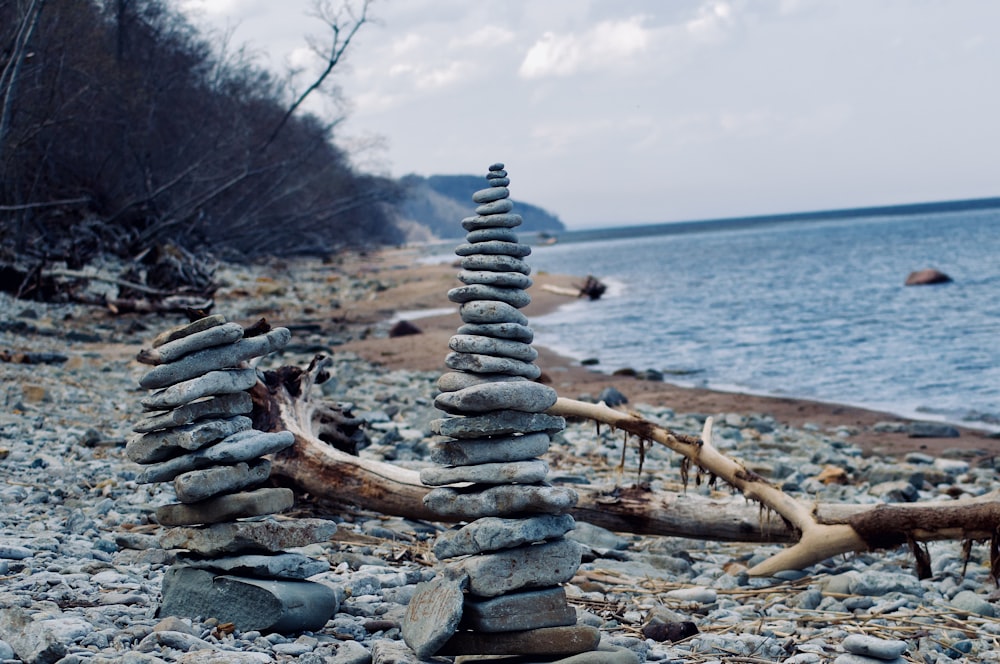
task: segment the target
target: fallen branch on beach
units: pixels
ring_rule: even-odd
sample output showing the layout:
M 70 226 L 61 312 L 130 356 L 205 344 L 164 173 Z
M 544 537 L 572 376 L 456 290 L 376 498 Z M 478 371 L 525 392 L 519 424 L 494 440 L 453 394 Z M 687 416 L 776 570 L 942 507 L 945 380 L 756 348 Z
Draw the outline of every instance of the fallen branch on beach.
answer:
M 838 554 L 910 544 L 920 578 L 930 575 L 929 557 L 920 543 L 935 540 L 990 540 L 992 575 L 1000 573 L 1000 495 L 992 494 L 973 499 L 919 504 L 811 504 L 792 497 L 735 460 L 723 455 L 712 443 L 712 420 L 708 419 L 701 437 L 678 435 L 641 417 L 596 404 L 560 398 L 548 414 L 590 419 L 665 446 L 683 456 L 685 470 L 694 467 L 731 485 L 746 498 L 713 499 L 685 494 L 657 494 L 639 487 L 606 489 L 575 485 L 580 499 L 573 513 L 577 519 L 620 532 L 724 541 L 789 542 L 794 544 L 748 570 L 751 575 L 770 575 L 786 569 L 801 569 Z M 441 518 L 424 507 L 423 496 L 430 490 L 419 481 L 419 473 L 387 463 L 361 458 L 348 452 L 361 422 L 326 403 L 310 399 L 312 384 L 324 381 L 328 361 L 318 355 L 306 370 L 288 366 L 266 374 L 253 391 L 255 427 L 268 431 L 291 430 L 296 444 L 274 456 L 273 472 L 290 480 L 301 489 L 326 502 L 415 519 L 436 521 Z

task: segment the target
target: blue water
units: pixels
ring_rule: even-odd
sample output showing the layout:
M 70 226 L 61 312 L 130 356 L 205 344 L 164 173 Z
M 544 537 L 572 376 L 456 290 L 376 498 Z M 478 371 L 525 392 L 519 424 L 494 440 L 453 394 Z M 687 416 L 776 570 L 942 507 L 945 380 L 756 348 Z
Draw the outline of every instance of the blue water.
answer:
M 857 405 L 899 414 L 997 427 L 1000 422 L 1000 210 L 825 221 L 793 222 L 773 226 L 556 244 L 536 248 L 528 260 L 537 272 L 535 289 L 545 282 L 544 272 L 596 276 L 610 286 L 607 294 L 598 301 L 573 300 L 554 314 L 532 319 L 536 342 L 578 359 L 598 358 L 598 369 L 609 372 L 624 367 L 667 371 L 667 382 Z M 904 288 L 908 273 L 930 266 L 953 277 L 953 284 Z

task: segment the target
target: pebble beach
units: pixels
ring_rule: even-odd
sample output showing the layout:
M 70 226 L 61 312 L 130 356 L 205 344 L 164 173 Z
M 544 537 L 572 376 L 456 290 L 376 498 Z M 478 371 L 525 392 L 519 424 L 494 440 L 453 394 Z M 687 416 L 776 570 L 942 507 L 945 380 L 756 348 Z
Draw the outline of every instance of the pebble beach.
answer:
M 319 517 L 338 524 L 331 539 L 296 549 L 330 567 L 309 578 L 334 590 L 340 609 L 320 630 L 290 635 L 241 632 L 210 617 L 196 620 L 157 616 L 163 574 L 179 553 L 161 548 L 154 510 L 177 500 L 170 485 L 137 483 L 142 468 L 125 456 L 125 444 L 140 413 L 142 367 L 134 358 L 158 333 L 185 320 L 177 314 L 118 315 L 96 307 L 19 301 L 0 294 L 0 399 L 0 662 L 296 662 L 341 664 L 478 661 L 471 657 L 418 659 L 402 641 L 401 622 L 418 584 L 435 577 L 434 538 L 449 526 L 351 508 L 332 508 L 317 497 L 297 493 L 295 506 L 279 518 Z M 587 662 L 790 662 L 795 663 L 1000 662 L 1000 622 L 988 543 L 972 543 L 965 554 L 961 540 L 928 543 L 932 577 L 918 580 L 908 548 L 850 554 L 768 578 L 749 577 L 745 571 L 784 546 L 616 533 L 580 522 L 570 536 L 583 547 L 583 563 L 564 589 L 579 623 L 599 629 L 602 644 L 618 647 Z M 306 365 L 317 352 L 332 356 L 331 379 L 315 387 L 318 396 L 344 404 L 364 422 L 369 443 L 359 455 L 412 470 L 430 469 L 431 421 L 442 416 L 433 404 L 458 316 L 444 294 L 456 285 L 454 266 L 417 264 L 418 250 L 404 249 L 315 260 L 219 266 L 215 312 L 247 326 L 262 317 L 291 331 L 291 342 L 259 363 L 258 369 Z M 677 433 L 699 435 L 707 416 L 715 421 L 715 446 L 803 501 L 855 503 L 912 502 L 987 495 L 998 490 L 995 434 L 932 422 L 911 422 L 880 413 L 828 404 L 684 389 L 641 378 L 641 372 L 599 373 L 539 347 L 541 378 L 562 396 L 586 401 L 617 392 L 627 400 L 623 406 Z M 647 486 L 651 491 L 741 501 L 723 488 L 683 480 L 679 457 L 663 447 L 640 450 L 619 433 L 572 420 L 549 450 L 549 481 L 558 486 Z M 566 298 L 537 288 L 542 282 L 567 288 L 585 275 L 535 275 L 527 317 L 557 308 Z M 390 338 L 389 331 L 398 320 L 409 320 L 421 333 Z

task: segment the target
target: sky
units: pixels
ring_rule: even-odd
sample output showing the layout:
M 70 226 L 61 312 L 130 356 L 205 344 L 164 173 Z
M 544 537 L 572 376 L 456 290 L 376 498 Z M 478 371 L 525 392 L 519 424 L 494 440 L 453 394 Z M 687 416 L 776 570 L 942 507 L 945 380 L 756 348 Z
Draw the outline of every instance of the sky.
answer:
M 333 78 L 343 103 L 314 97 L 308 110 L 327 118 L 345 116 L 335 130 L 335 140 L 350 151 L 358 169 L 385 175 L 483 174 L 494 161 L 506 163 L 513 198 L 545 207 L 572 229 L 1000 196 L 1000 30 L 1000 2 L 991 0 L 727 0 L 376 0 Z M 230 44 L 245 44 L 258 63 L 279 73 L 298 68 L 300 87 L 321 64 L 308 45 L 310 34 L 320 44 L 329 36 L 325 24 L 312 15 L 313 0 L 175 0 L 196 26 L 230 34 Z

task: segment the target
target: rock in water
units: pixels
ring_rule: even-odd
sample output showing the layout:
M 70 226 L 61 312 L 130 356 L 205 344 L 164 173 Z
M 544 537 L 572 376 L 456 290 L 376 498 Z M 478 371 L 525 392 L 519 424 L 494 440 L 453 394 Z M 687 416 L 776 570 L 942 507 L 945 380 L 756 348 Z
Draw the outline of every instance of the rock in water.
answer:
M 944 273 L 934 269 L 925 269 L 916 271 L 910 273 L 905 282 L 905 286 L 924 285 L 931 285 L 935 284 L 948 283 L 952 281 L 951 277 Z

